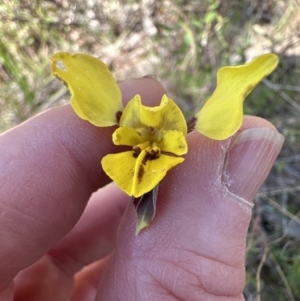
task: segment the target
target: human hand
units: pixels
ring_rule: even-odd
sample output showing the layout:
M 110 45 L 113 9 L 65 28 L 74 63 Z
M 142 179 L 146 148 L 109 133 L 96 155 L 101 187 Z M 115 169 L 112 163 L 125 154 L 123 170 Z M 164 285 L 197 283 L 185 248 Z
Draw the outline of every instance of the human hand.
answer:
M 98 128 L 78 118 L 69 105 L 50 110 L 0 136 L 0 300 L 86 301 L 93 300 L 117 301 L 138 300 L 243 300 L 245 248 L 247 230 L 251 216 L 252 199 L 265 179 L 282 146 L 283 139 L 273 126 L 264 120 L 253 117 L 245 117 L 243 126 L 235 136 L 223 141 L 211 140 L 195 132 L 188 135 L 189 152 L 184 163 L 170 171 L 160 185 L 155 218 L 148 229 L 135 236 L 135 211 L 128 197 L 111 184 L 100 190 L 88 200 L 92 192 L 105 185 L 110 181 L 100 167 L 100 159 L 106 154 L 120 151 L 120 147 L 113 145 L 111 138 L 114 128 Z M 144 105 L 156 105 L 165 92 L 158 82 L 149 77 L 120 83 L 125 103 L 136 93 L 141 94 Z

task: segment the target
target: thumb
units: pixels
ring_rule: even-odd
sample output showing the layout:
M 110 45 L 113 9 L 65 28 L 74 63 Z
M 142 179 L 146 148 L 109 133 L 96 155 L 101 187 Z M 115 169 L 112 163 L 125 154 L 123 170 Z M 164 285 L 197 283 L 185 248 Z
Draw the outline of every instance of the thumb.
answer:
M 134 235 L 136 219 L 133 206 L 129 206 L 122 222 L 116 249 L 103 274 L 96 300 L 162 300 L 234 300 L 243 300 L 242 294 L 245 278 L 244 262 L 245 258 L 245 245 L 248 226 L 251 217 L 252 199 L 269 172 L 282 146 L 283 139 L 273 126 L 262 119 L 247 117 L 241 130 L 236 137 L 223 141 L 211 140 L 197 133 L 193 133 L 188 136 L 189 152 L 184 163 L 173 169 L 161 184 L 157 202 L 157 214 L 149 229 L 143 230 L 139 236 Z
M 274 162 L 282 146 L 284 139 L 284 137 L 278 133 L 275 127 L 265 121 L 264 119 L 247 116 L 238 136 L 233 140 L 227 155 L 226 167 L 223 178 L 224 182 L 229 191 L 237 196 L 242 200 L 252 203 L 253 200 L 258 190 L 267 177 Z

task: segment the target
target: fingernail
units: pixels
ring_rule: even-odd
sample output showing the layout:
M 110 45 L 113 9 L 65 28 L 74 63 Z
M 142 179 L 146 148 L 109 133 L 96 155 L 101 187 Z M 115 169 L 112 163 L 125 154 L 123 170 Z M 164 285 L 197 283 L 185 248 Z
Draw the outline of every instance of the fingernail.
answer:
M 284 137 L 279 133 L 274 130 L 267 128 L 253 128 L 244 131 L 237 136 L 230 148 L 227 157 L 227 164 L 223 176 L 224 183 L 229 191 L 248 202 L 252 202 L 258 190 L 265 180 L 269 173 L 283 145 Z

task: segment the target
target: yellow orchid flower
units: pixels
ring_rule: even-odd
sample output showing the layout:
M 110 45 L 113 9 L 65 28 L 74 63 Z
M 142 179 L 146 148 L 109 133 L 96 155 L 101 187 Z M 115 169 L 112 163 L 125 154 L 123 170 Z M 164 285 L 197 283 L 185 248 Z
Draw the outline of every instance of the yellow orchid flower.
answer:
M 130 150 L 116 154 L 109 154 L 102 159 L 101 164 L 107 175 L 124 191 L 132 197 L 136 209 L 138 220 L 136 234 L 142 229 L 149 226 L 155 214 L 157 190 L 159 182 L 164 178 L 168 170 L 185 160 L 181 156 L 187 153 L 187 145 L 185 137 L 188 130 L 186 121 L 179 107 L 168 96 L 164 95 L 159 106 L 152 107 L 144 106 L 139 95 L 135 95 L 124 108 L 121 100 L 122 96 L 119 87 L 105 64 L 96 58 L 86 54 L 71 54 L 64 52 L 60 52 L 51 57 L 52 63 L 52 73 L 64 82 L 68 87 L 71 93 L 71 104 L 74 110 L 79 117 L 97 126 L 103 127 L 115 125 L 119 126 L 115 131 L 112 138 L 115 145 L 122 145 L 129 146 Z M 279 61 L 275 54 L 265 54 L 244 65 L 224 67 L 217 72 L 217 87 L 213 94 L 194 118 L 194 129 L 209 138 L 216 140 L 223 140 L 235 134 L 241 126 L 243 119 L 243 102 L 246 97 L 261 80 L 275 69 Z

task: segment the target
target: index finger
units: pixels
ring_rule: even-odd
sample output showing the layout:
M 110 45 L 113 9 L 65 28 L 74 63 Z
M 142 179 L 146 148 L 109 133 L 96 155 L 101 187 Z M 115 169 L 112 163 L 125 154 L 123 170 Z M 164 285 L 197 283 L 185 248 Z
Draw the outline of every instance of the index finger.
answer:
M 0 181 L 1 185 L 0 194 L 0 236 L 0 288 L 6 286 L 20 270 L 35 262 L 40 257 L 72 228 L 82 213 L 92 192 L 105 185 L 110 181 L 101 169 L 100 161 L 103 156 L 114 151 L 114 146 L 111 138 L 114 128 L 98 128 L 78 118 L 69 105 L 52 109 L 33 118 L 21 125 L 5 133 L 0 136 Z M 146 103 L 157 103 L 165 92 L 161 85 L 152 78 L 143 78 L 121 83 L 120 85 L 123 95 L 123 101 L 126 102 L 137 93 L 141 94 Z

